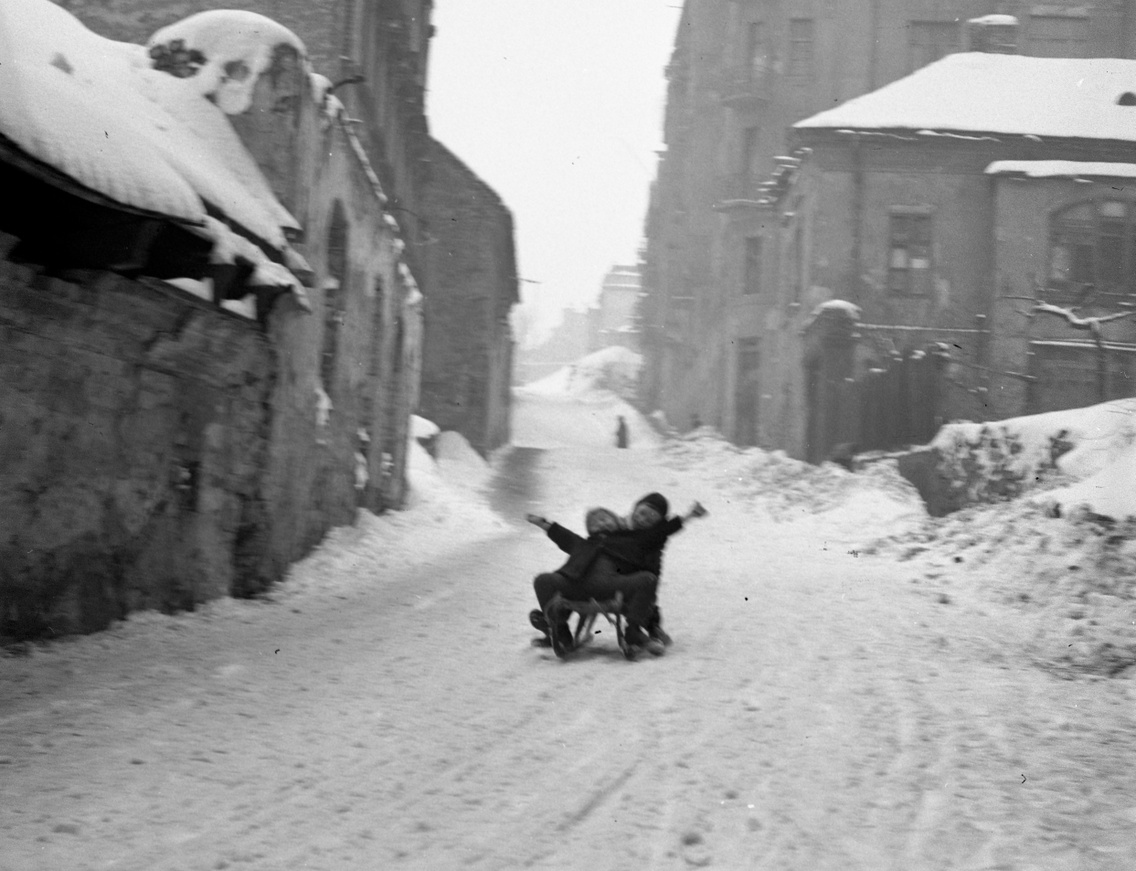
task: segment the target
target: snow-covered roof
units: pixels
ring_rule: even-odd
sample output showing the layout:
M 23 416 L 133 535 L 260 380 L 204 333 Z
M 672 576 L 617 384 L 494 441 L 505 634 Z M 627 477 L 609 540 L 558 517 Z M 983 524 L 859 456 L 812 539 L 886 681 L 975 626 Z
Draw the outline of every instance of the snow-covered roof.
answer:
M 1066 178 L 1089 177 L 1136 178 L 1136 164 L 1130 163 L 1073 161 L 1061 160 L 1004 160 L 993 162 L 987 166 L 985 173 L 991 175 L 1022 175 L 1032 178 Z
M 1016 26 L 1020 23 L 1015 16 L 1006 14 L 991 14 L 969 19 L 968 24 L 991 26 Z
M 950 55 L 888 85 L 796 123 L 794 129 L 948 131 L 1136 141 L 1136 106 L 1118 105 L 1118 100 L 1127 93 L 1136 92 L 1136 60 L 1105 58 L 1047 58 L 972 52 Z
M 30 156 L 116 202 L 191 224 L 205 225 L 206 203 L 278 250 L 287 247 L 282 228 L 300 227 L 278 200 L 226 117 L 224 111 L 242 111 L 257 77 L 271 59 L 273 48 L 282 41 L 303 53 L 303 46 L 292 33 L 263 16 L 228 10 L 203 13 L 156 33 L 150 46 L 160 46 L 178 38 L 197 53 L 196 73 L 180 77 L 153 68 L 147 47 L 108 40 L 86 29 L 76 18 L 48 0 L 2 0 L 0 10 L 0 135 Z

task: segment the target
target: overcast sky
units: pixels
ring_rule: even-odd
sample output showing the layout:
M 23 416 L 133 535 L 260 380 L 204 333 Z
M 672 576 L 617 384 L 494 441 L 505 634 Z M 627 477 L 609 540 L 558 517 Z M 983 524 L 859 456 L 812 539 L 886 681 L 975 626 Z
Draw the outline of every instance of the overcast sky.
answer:
M 557 321 L 562 308 L 581 308 L 593 303 L 605 273 L 614 264 L 636 262 L 661 133 L 665 91 L 664 69 L 672 49 L 682 0 L 436 0 L 427 110 L 432 132 L 498 192 L 514 216 L 523 304 L 528 315 L 546 328 Z

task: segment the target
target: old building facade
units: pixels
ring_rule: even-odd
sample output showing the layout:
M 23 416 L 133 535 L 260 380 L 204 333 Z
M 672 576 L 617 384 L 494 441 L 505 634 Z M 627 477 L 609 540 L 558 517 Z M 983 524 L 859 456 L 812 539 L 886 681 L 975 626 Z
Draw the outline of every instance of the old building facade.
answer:
M 0 634 L 33 635 L 95 630 L 134 609 L 184 609 L 218 595 L 252 595 L 276 581 L 333 526 L 351 523 L 359 505 L 379 511 L 402 501 L 409 413 L 416 399 L 421 355 L 421 301 L 388 200 L 343 105 L 308 65 L 298 38 L 270 20 L 231 11 L 192 17 L 158 31 L 140 52 L 152 66 L 136 73 L 126 47 L 108 48 L 63 12 L 28 5 L 22 18 L 5 9 L 5 32 L 21 46 L 17 61 L 5 64 L 5 86 L 31 114 L 0 114 L 0 167 L 7 190 L 22 193 L 0 210 L 3 418 L 0 424 L 5 528 L 0 544 Z M 70 153 L 66 127 L 90 117 L 116 149 Z M 44 77 L 75 76 L 65 87 L 42 91 Z M 244 27 L 255 37 L 228 42 L 217 35 Z M 209 78 L 219 68 L 246 70 L 239 79 Z M 99 101 L 99 88 L 115 91 L 115 104 Z M 122 81 L 97 81 L 110 70 L 120 70 Z M 52 32 L 49 42 L 36 41 L 38 27 Z
M 1085 405 L 1136 394 L 1136 335 L 1131 236 L 1136 150 L 1130 115 L 1136 98 L 1125 84 L 1136 76 L 1136 61 L 1113 59 L 1052 59 L 1003 54 L 955 54 L 879 91 L 799 122 L 794 129 L 795 149 L 766 191 L 769 255 L 762 271 L 762 303 L 772 328 L 762 338 L 772 349 L 756 383 L 761 395 L 790 398 L 766 407 L 760 437 L 817 461 L 842 442 L 877 447 L 872 418 L 906 411 L 903 429 L 921 398 L 929 399 L 927 425 L 943 419 L 989 420 Z M 909 378 L 927 376 L 885 407 L 859 408 L 863 393 L 892 369 Z
M 510 309 L 519 301 L 512 217 L 497 195 L 445 146 L 432 140 L 427 152 L 431 170 L 420 200 L 425 221 L 420 224 L 422 260 L 430 292 L 425 298 L 425 337 L 420 412 L 445 430 L 460 431 L 483 456 L 508 442 L 514 345 L 509 320 Z
M 808 225 L 798 222 L 789 238 L 775 222 L 794 212 L 790 201 L 778 215 L 757 206 L 776 167 L 794 163 L 787 131 L 793 123 L 901 78 L 943 56 L 970 48 L 966 21 L 992 13 L 1016 16 L 1015 49 L 1031 56 L 1129 57 L 1136 53 L 1136 12 L 1126 4 L 1098 3 L 950 2 L 782 0 L 774 3 L 743 0 L 688 0 L 684 7 L 670 66 L 664 129 L 665 148 L 651 193 L 643 268 L 645 298 L 643 404 L 677 422 L 697 416 L 740 444 L 795 445 L 793 451 L 806 455 L 797 438 L 778 432 L 769 417 L 770 409 L 801 402 L 799 396 L 762 390 L 763 369 L 776 364 L 780 316 L 763 301 L 769 294 L 760 284 L 777 245 L 789 247 L 781 261 L 802 264 L 800 252 L 813 245 Z M 811 278 L 799 270 L 791 280 L 802 298 Z
M 439 425 L 459 431 L 481 451 L 498 446 L 508 437 L 511 396 L 498 390 L 502 366 L 512 366 L 513 342 L 511 331 L 497 320 L 495 308 L 516 302 L 516 269 L 512 257 L 493 255 L 463 289 L 458 271 L 430 262 L 443 227 L 448 230 L 451 258 L 457 251 L 455 244 L 477 245 L 511 227 L 511 217 L 494 192 L 466 168 L 462 174 L 468 196 L 496 202 L 496 207 L 462 211 L 461 220 L 490 220 L 494 227 L 453 226 L 455 215 L 437 211 L 451 206 L 440 183 L 432 182 L 437 144 L 430 137 L 425 101 L 434 0 L 245 0 L 239 7 L 273 18 L 301 37 L 314 70 L 328 79 L 388 199 L 386 209 L 397 223 L 405 245 L 404 260 L 422 294 L 436 311 L 428 319 L 430 359 L 425 361 L 431 385 L 423 410 L 429 415 L 448 409 Z M 57 0 L 99 33 L 117 39 L 143 41 L 158 27 L 198 11 L 232 7 L 226 0 L 121 0 L 109 6 L 100 0 Z M 461 414 L 435 398 L 448 374 L 440 368 L 441 348 L 467 348 L 470 354 L 456 371 L 460 381 L 466 371 L 486 387 L 470 394 Z M 469 322 L 440 309 L 446 303 L 433 301 L 437 292 L 443 300 L 485 297 L 492 285 L 491 316 L 474 323 L 480 331 L 472 335 Z M 440 176 L 453 179 L 452 163 L 459 159 L 443 149 L 446 156 L 437 167 Z M 444 275 L 448 284 L 435 289 L 431 284 L 433 275 Z M 460 253 L 470 264 L 479 257 L 476 249 Z

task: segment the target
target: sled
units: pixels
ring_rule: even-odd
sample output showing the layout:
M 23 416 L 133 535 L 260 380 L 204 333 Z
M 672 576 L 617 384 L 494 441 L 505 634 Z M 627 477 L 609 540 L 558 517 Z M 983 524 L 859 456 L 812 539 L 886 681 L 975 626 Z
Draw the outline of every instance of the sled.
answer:
M 624 625 L 622 613 L 623 601 L 623 594 L 618 591 L 612 599 L 602 601 L 592 598 L 585 600 L 566 600 L 560 593 L 556 593 L 546 606 L 545 613 L 549 626 L 554 626 L 563 611 L 575 612 L 579 618 L 573 637 L 573 650 L 577 649 L 592 640 L 594 627 L 597 617 L 602 616 L 615 627 L 617 642 L 625 657 L 632 660 L 635 656 L 636 649 L 627 644 L 624 634 Z

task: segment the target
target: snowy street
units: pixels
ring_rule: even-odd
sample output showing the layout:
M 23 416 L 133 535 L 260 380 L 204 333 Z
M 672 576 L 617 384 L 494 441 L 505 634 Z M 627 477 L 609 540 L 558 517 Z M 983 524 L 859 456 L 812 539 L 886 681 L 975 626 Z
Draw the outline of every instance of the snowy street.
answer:
M 518 395 L 513 443 L 532 449 L 501 458 L 482 483 L 460 484 L 471 466 L 442 458 L 430 498 L 397 517 L 372 518 L 332 536 L 269 601 L 221 601 L 192 615 L 137 615 L 111 631 L 0 658 L 0 868 L 9 871 L 72 869 L 364 869 L 641 868 L 1130 871 L 1136 850 L 1136 785 L 1132 784 L 1136 699 L 1132 676 L 1062 678 L 1027 656 L 1038 617 L 984 591 L 984 574 L 969 558 L 865 546 L 921 523 L 912 495 L 858 483 L 827 512 L 731 487 L 720 470 L 733 449 L 666 449 L 643 420 L 613 398 L 533 391 Z M 623 513 L 651 489 L 665 492 L 675 513 L 700 499 L 710 510 L 668 544 L 660 600 L 674 644 L 664 656 L 625 661 L 609 628 L 564 662 L 530 644 L 531 577 L 561 564 L 561 555 L 540 530 L 519 519 L 530 510 L 581 530 L 584 509 L 603 504 Z M 616 412 L 629 415 L 632 449 L 611 446 Z M 835 469 L 834 488 L 854 477 Z

